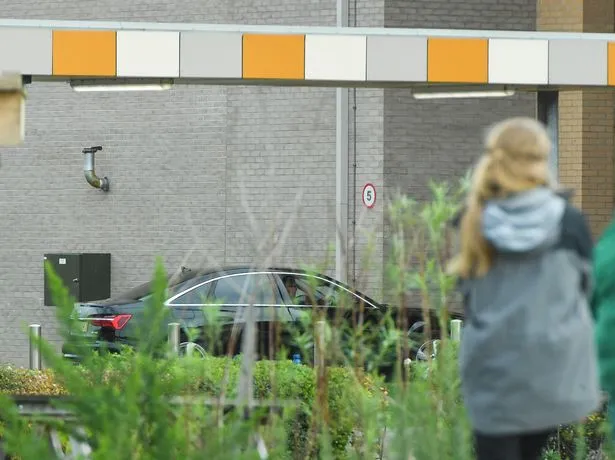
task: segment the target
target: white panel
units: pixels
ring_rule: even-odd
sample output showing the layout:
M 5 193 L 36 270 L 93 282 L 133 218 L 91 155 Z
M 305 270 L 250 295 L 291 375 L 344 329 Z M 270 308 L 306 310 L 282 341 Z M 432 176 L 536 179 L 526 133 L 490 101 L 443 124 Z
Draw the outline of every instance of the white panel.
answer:
M 366 36 L 313 35 L 306 35 L 305 44 L 305 80 L 312 80 L 366 81 Z
M 180 48 L 179 43 L 179 32 L 156 31 L 117 31 L 117 75 L 121 77 L 179 77 Z
M 522 39 L 489 39 L 489 83 L 532 84 L 548 84 L 548 68 L 549 49 L 548 40 Z

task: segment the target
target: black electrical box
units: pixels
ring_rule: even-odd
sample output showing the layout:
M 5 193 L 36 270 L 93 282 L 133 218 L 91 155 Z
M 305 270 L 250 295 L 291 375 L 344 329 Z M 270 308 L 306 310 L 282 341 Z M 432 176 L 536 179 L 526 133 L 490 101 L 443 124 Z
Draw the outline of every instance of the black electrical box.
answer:
M 111 288 L 111 255 L 107 253 L 66 253 L 64 254 L 45 254 L 44 260 L 50 263 L 57 274 L 77 302 L 85 302 L 110 298 Z M 46 273 L 44 271 L 44 300 L 45 306 L 53 306 L 52 298 Z

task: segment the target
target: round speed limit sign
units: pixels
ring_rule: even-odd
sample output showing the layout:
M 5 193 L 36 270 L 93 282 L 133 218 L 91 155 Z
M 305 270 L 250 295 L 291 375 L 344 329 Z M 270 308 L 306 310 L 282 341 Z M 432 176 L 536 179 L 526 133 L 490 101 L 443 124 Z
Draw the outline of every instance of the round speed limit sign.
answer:
M 362 200 L 364 205 L 369 209 L 373 208 L 375 204 L 376 200 L 376 190 L 374 184 L 368 183 L 363 187 L 362 196 Z

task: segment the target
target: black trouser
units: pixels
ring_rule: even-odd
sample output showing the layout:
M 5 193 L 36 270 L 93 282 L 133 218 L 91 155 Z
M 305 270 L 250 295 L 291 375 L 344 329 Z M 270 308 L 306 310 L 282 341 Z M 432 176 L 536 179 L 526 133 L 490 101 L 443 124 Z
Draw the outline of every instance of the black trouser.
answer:
M 547 444 L 548 439 L 555 430 L 549 430 L 540 432 L 517 435 L 499 435 L 492 436 L 474 432 L 474 439 L 476 455 L 477 460 L 541 460 L 543 451 Z

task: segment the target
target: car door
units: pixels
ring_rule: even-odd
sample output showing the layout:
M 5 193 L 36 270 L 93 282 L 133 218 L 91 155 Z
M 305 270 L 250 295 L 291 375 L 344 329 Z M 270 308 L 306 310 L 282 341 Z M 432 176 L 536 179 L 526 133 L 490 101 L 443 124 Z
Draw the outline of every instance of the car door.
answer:
M 245 308 L 255 296 L 253 278 L 250 273 L 241 272 L 226 274 L 212 280 L 212 288 L 203 306 L 204 318 L 204 324 L 218 323 L 216 330 L 210 327 L 205 329 L 210 338 L 211 342 L 215 336 L 219 336 L 218 346 L 220 346 L 219 353 L 235 355 L 241 353 L 241 341 L 243 337 L 243 324 L 245 320 Z
M 282 300 L 281 293 L 277 284 L 275 278 L 271 272 L 254 272 L 253 275 L 254 296 L 253 300 L 256 311 L 257 333 L 257 346 L 256 350 L 259 357 L 265 359 L 274 359 L 281 350 L 283 346 L 287 346 L 287 334 L 285 326 L 292 322 L 292 316 L 289 311 L 287 305 Z
M 264 272 L 236 272 L 222 274 L 177 296 L 170 304 L 185 316 L 190 318 L 187 322 L 193 328 L 197 328 L 201 333 L 202 337 L 201 341 L 207 344 L 208 351 L 216 354 L 227 353 L 237 354 L 241 352 L 241 342 L 246 319 L 247 309 L 251 304 L 254 308 L 254 319 L 256 323 L 257 346 L 256 351 L 258 356 L 274 358 L 277 340 L 276 324 L 283 322 L 290 322 L 292 318 L 287 307 L 281 300 L 270 273 Z
M 315 342 L 313 325 L 316 320 L 323 318 L 335 329 L 331 332 L 337 332 L 342 330 L 336 320 L 336 313 L 348 313 L 337 308 L 335 300 L 330 296 L 333 287 L 323 278 L 302 273 L 280 273 L 280 282 L 285 292 L 289 310 L 295 324 L 292 332 L 297 347 L 308 353 L 308 360 L 313 355 Z M 341 357 L 336 358 L 332 348 L 327 348 L 328 361 L 331 365 Z
M 304 315 L 315 310 L 324 315 L 328 321 L 337 321 L 341 319 L 348 321 L 352 319 L 353 314 L 365 308 L 374 308 L 368 302 L 348 289 L 323 276 L 303 273 L 279 273 L 283 287 L 288 277 L 292 277 L 296 285 L 296 293 L 293 300 L 290 295 L 286 296 L 290 311 L 295 321 Z
M 380 317 L 377 307 L 369 300 L 337 282 L 326 277 L 315 274 L 279 272 L 281 286 L 286 286 L 286 281 L 290 276 L 294 279 L 296 286 L 296 293 L 293 300 L 286 289 L 286 301 L 289 305 L 289 310 L 299 329 L 303 332 L 305 328 L 311 328 L 311 315 L 315 314 L 320 317 L 324 317 L 335 332 L 340 334 L 339 338 L 346 347 L 352 346 L 347 343 L 351 338 L 353 331 L 357 331 L 360 326 L 372 321 L 377 321 Z
M 242 292 L 248 289 L 247 283 L 248 279 L 246 274 L 222 274 L 213 277 L 204 282 L 191 287 L 170 298 L 167 305 L 173 309 L 175 316 L 181 319 L 186 328 L 194 335 L 193 340 L 204 346 L 207 352 L 217 355 L 227 353 L 232 329 L 237 313 L 237 305 L 241 300 Z

